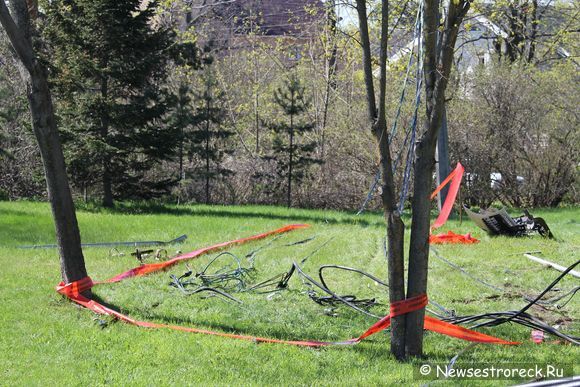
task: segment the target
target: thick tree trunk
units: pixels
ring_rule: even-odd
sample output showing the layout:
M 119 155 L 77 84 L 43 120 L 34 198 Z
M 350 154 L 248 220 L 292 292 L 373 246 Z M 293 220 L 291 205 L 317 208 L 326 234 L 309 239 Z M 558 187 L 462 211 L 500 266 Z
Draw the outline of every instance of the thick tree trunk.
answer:
M 45 174 L 49 199 L 55 224 L 57 243 L 59 250 L 62 280 L 66 283 L 81 279 L 87 276 L 82 250 L 79 230 L 65 166 L 61 143 L 56 127 L 50 93 L 44 70 L 37 63 L 30 74 L 30 81 L 27 86 L 34 131 L 41 153 Z
M 407 298 L 427 293 L 427 283 L 429 248 L 430 211 L 431 206 L 430 195 L 432 184 L 432 175 L 435 163 L 434 152 L 435 148 L 432 144 L 433 140 L 431 136 L 436 134 L 432 130 L 428 130 L 425 137 L 419 142 L 414 167 L 414 191 L 412 201 L 412 214 L 411 237 L 409 253 L 409 271 L 407 293 Z M 422 356 L 423 324 L 425 309 L 407 314 L 406 325 L 406 352 L 408 356 Z
M 0 1 L 0 23 L 4 28 L 11 43 L 24 68 L 22 72 L 27 88 L 27 93 L 32 119 L 33 130 L 39 146 L 45 172 L 48 195 L 55 224 L 56 237 L 59 250 L 62 281 L 67 283 L 81 279 L 87 276 L 81 245 L 80 234 L 69 184 L 60 140 L 57 129 L 49 86 L 47 79 L 47 73 L 42 63 L 37 60 L 32 44 L 30 23 L 27 3 L 23 0 L 12 0 L 11 5 L 13 10 L 14 20 L 10 14 L 4 1 Z

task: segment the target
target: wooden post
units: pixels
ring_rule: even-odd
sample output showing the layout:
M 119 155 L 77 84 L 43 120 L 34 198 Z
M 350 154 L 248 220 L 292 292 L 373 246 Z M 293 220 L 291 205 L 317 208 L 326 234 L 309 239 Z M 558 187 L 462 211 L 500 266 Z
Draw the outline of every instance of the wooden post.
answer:
M 436 176 L 437 186 L 443 182 L 451 172 L 451 168 L 449 160 L 448 145 L 448 133 L 446 109 L 444 107 L 442 123 L 439 131 L 436 152 Z M 437 197 L 438 208 L 440 211 L 446 199 L 449 187 L 445 186 L 439 193 Z

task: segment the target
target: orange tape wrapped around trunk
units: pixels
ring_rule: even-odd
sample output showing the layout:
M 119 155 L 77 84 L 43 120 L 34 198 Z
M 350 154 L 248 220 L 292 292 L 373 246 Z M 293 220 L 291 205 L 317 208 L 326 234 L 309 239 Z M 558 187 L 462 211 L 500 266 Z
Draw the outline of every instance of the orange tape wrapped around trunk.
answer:
M 183 260 L 194 259 L 206 253 L 216 251 L 222 248 L 254 240 L 261 239 L 271 235 L 278 234 L 301 228 L 308 227 L 307 225 L 290 225 L 273 231 L 249 237 L 222 243 L 181 255 L 165 262 L 140 266 L 120 274 L 108 280 L 100 282 L 93 282 L 89 276 L 68 284 L 60 283 L 55 290 L 62 295 L 96 313 L 111 316 L 127 323 L 146 328 L 162 328 L 194 333 L 205 334 L 250 341 L 260 343 L 272 343 L 285 344 L 309 347 L 318 347 L 336 345 L 354 345 L 368 337 L 388 328 L 393 317 L 404 314 L 424 308 L 428 302 L 426 294 L 393 303 L 390 307 L 390 313 L 374 324 L 359 336 L 342 342 L 327 342 L 312 340 L 284 340 L 227 333 L 189 327 L 148 322 L 137 320 L 86 297 L 82 293 L 91 289 L 98 284 L 118 282 L 128 278 L 145 275 L 163 270 Z M 438 320 L 425 315 L 425 329 L 464 340 L 482 343 L 505 344 L 520 344 L 507 341 Z

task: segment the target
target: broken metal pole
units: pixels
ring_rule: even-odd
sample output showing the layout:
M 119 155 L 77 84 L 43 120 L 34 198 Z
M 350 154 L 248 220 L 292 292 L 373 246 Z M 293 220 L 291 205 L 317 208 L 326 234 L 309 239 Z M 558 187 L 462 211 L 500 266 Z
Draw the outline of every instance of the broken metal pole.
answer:
M 187 235 L 183 235 L 170 241 L 146 241 L 124 242 L 110 242 L 88 243 L 84 243 L 80 245 L 83 247 L 114 247 L 121 246 L 136 247 L 166 245 L 181 243 L 187 239 Z M 23 249 L 37 249 L 42 248 L 46 249 L 51 248 L 57 248 L 57 244 L 48 244 L 46 245 L 38 245 L 18 246 L 18 248 Z

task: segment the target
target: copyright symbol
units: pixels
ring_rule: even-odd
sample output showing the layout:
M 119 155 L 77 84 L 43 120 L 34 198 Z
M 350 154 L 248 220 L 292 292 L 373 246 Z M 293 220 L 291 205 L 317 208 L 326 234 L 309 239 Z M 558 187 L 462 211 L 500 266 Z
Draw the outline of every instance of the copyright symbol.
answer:
M 430 374 L 431 372 L 431 366 L 427 364 L 425 364 L 420 367 L 419 372 L 422 374 L 420 375 L 426 376 Z

